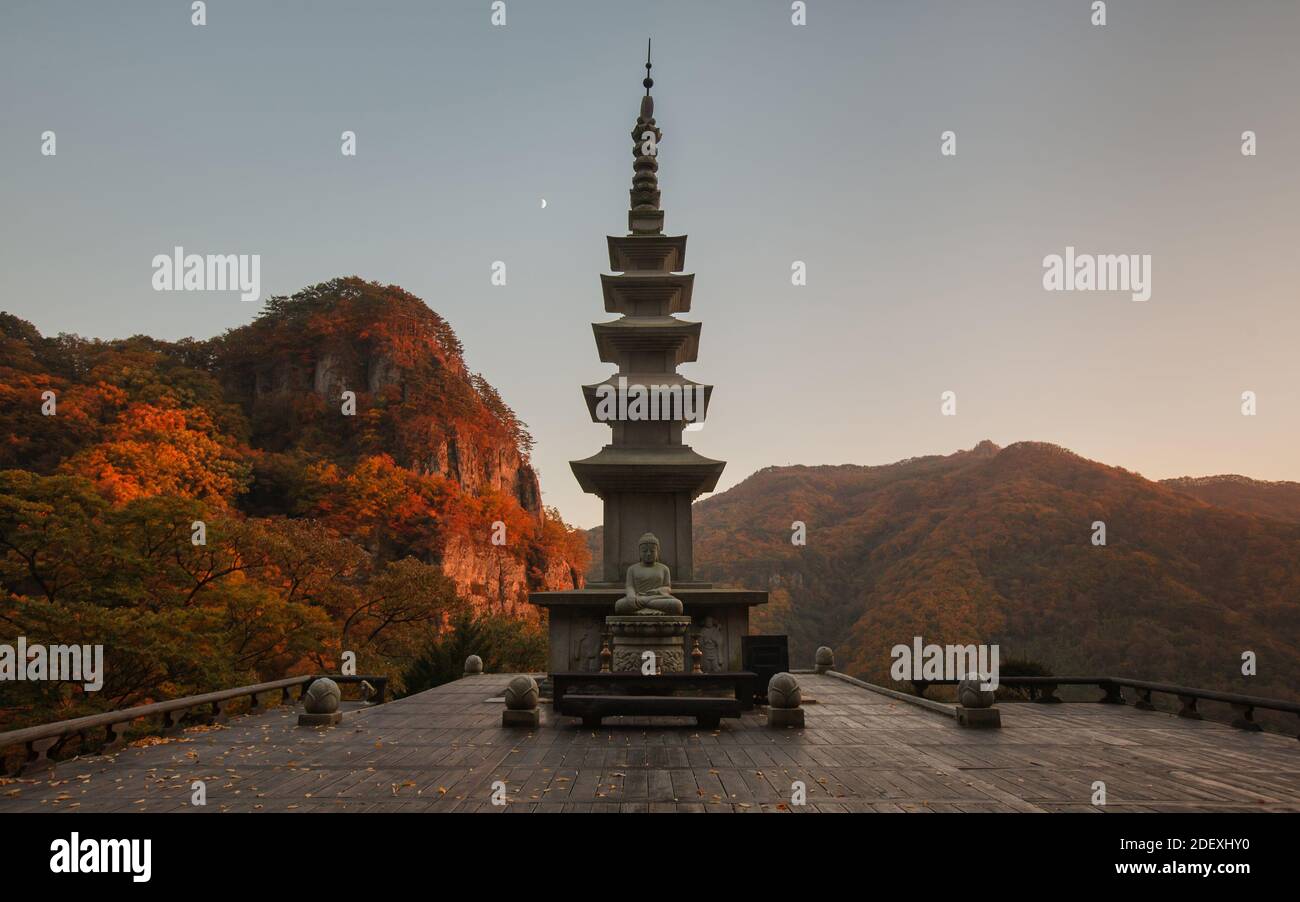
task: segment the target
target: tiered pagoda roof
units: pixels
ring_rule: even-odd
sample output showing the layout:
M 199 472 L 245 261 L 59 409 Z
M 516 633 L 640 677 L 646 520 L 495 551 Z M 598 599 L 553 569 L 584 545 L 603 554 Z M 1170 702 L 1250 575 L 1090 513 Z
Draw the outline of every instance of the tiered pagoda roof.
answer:
M 605 312 L 620 314 L 618 319 L 592 324 L 600 361 L 617 366 L 617 371 L 604 381 L 582 387 L 592 419 L 612 426 L 611 443 L 593 456 L 570 464 L 583 489 L 606 500 L 606 541 L 636 529 L 637 508 L 654 502 L 618 496 L 668 494 L 683 497 L 686 507 L 684 528 L 679 517 L 659 518 L 643 528 L 678 534 L 660 535 L 667 559 L 689 577 L 689 501 L 714 489 L 726 463 L 701 456 L 681 442 L 685 425 L 704 421 L 713 387 L 693 382 L 676 371 L 679 365 L 697 360 L 701 324 L 677 317 L 691 310 L 695 275 L 683 272 L 687 236 L 663 234 L 664 214 L 658 180 L 658 148 L 662 133 L 655 121 L 649 60 L 637 123 L 632 130 L 634 165 L 626 236 L 607 236 L 611 273 L 600 276 Z M 701 403 L 685 408 L 677 404 L 670 419 L 613 419 L 601 415 L 599 398 L 623 386 L 658 387 L 666 391 L 697 392 Z M 618 571 L 607 554 L 606 580 L 618 580 Z M 627 554 L 613 555 L 619 564 Z

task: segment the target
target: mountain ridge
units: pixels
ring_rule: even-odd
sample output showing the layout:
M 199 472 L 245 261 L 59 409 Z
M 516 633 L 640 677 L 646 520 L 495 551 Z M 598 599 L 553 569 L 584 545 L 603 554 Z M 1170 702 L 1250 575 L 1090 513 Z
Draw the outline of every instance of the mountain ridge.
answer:
M 1191 477 L 1187 476 L 1161 480 L 1161 484 L 1181 493 L 1212 505 L 1300 524 L 1300 482 L 1260 480 L 1236 474 L 1221 474 L 1212 476 Z

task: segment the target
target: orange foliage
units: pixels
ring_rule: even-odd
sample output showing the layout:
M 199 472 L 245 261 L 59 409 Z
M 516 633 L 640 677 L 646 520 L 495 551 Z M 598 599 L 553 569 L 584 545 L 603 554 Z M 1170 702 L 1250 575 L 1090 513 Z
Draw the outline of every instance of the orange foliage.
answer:
M 104 431 L 104 440 L 78 452 L 60 465 L 59 472 L 83 475 L 95 480 L 112 499 L 118 503 L 155 495 L 170 495 L 222 502 L 231 501 L 246 480 L 246 469 L 240 465 L 237 452 L 216 435 L 210 416 L 201 408 L 183 410 L 146 404 L 131 404 Z

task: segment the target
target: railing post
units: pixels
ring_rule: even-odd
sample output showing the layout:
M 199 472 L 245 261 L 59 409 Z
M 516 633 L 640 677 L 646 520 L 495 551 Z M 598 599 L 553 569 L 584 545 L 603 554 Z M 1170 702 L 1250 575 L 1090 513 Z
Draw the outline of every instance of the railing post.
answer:
M 1105 694 L 1099 701 L 1099 703 L 1110 704 L 1124 704 L 1125 702 L 1122 687 L 1112 681 L 1103 681 L 1098 684 Z
M 1039 703 L 1060 703 L 1061 699 L 1056 694 L 1058 687 L 1056 683 L 1043 683 L 1036 687 L 1030 686 L 1032 700 Z
M 1138 698 L 1135 703 L 1135 707 L 1141 710 L 1157 710 L 1151 699 L 1152 693 L 1150 689 L 1141 688 L 1137 690 L 1138 694 Z
M 1204 719 L 1197 707 L 1198 701 L 1197 697 L 1188 695 L 1179 695 L 1178 697 L 1181 704 L 1179 711 L 1177 712 L 1179 717 L 1198 720 Z
M 106 725 L 105 732 L 105 741 L 100 752 L 109 752 L 117 749 L 124 745 L 125 741 L 125 733 L 130 722 L 119 721 Z
M 174 732 L 179 729 L 182 720 L 186 712 L 183 709 L 164 712 L 163 717 L 163 735 Z
M 287 705 L 292 703 L 292 686 L 286 686 L 281 689 L 281 705 Z
M 1239 729 L 1250 731 L 1261 731 L 1262 727 L 1254 721 L 1253 713 L 1254 709 L 1253 705 L 1242 703 L 1232 703 L 1231 706 L 1236 716 L 1233 720 L 1231 725 Z
M 929 681 L 923 680 L 912 680 L 913 689 L 918 697 L 924 698 L 926 690 L 930 684 Z
M 59 741 L 59 737 L 40 739 L 30 741 L 25 744 L 25 759 L 19 765 L 17 774 L 24 774 L 43 769 L 53 769 L 55 763 L 49 757 L 49 752 Z

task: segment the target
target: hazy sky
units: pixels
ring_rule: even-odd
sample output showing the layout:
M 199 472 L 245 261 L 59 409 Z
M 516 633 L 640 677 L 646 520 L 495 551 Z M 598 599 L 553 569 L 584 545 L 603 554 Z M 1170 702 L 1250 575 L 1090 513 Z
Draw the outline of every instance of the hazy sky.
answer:
M 0 308 L 30 320 L 46 335 L 207 337 L 251 320 L 258 307 L 233 293 L 153 292 L 151 258 L 180 244 L 190 252 L 261 254 L 263 294 L 285 294 L 341 274 L 402 285 L 449 319 L 469 358 L 532 428 L 545 500 L 583 527 L 600 521 L 600 501 L 582 494 L 566 465 L 608 442 L 608 427 L 591 424 L 578 386 L 605 378 L 588 323 L 604 315 L 597 275 L 608 268 L 604 235 L 624 232 L 645 38 L 653 34 L 662 191 L 669 233 L 688 233 L 696 319 L 704 323 L 699 361 L 682 372 L 717 386 L 706 427 L 689 438 L 700 453 L 729 461 L 719 490 L 770 464 L 880 463 L 992 441 L 1045 440 L 1152 477 L 1233 472 L 1269 479 L 1300 479 L 1300 185 L 1299 4 L 1292 0 L 1110 2 L 1105 27 L 1090 25 L 1090 0 L 808 2 L 808 25 L 792 26 L 789 2 L 644 2 L 507 0 L 507 26 L 491 27 L 489 2 L 208 2 L 208 25 L 191 26 L 189 1 L 100 3 L 4 0 L 0 23 Z M 1044 291 L 1042 259 L 1070 245 L 1082 253 L 1151 254 L 1152 299 L 1135 304 L 1126 293 Z M 507 262 L 508 286 L 490 285 L 491 261 Z M 357 132 L 357 157 L 341 156 L 341 131 Z M 41 132 L 57 132 L 57 157 L 40 155 Z M 940 394 L 957 393 L 958 416 L 940 416 Z M 790 285 L 793 260 L 807 262 L 807 286 Z M 1244 390 L 1257 392 L 1258 416 L 1240 415 Z M 940 156 L 940 134 L 955 131 L 957 156 Z M 1258 155 L 1241 155 L 1244 130 L 1258 133 Z

